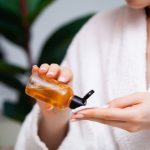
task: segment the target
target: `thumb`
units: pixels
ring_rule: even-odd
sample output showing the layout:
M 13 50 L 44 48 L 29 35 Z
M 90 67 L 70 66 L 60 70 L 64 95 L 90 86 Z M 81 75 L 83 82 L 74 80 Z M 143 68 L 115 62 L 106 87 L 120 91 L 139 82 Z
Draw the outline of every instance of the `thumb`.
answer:
M 134 105 L 136 105 L 142 102 L 143 96 L 143 94 L 141 93 L 136 93 L 126 96 L 117 98 L 113 100 L 108 103 L 109 107 L 111 107 L 114 108 L 112 107 L 121 108 L 130 107 Z

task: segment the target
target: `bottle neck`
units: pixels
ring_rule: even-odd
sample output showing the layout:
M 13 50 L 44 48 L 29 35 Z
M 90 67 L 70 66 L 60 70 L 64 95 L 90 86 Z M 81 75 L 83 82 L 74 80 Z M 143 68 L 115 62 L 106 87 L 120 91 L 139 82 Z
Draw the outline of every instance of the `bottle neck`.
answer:
M 82 98 L 78 96 L 75 95 L 72 99 L 71 103 L 70 104 L 70 108 L 73 109 L 74 109 L 81 106 L 85 106 L 88 98 L 94 93 L 94 90 L 89 91 L 83 98 Z

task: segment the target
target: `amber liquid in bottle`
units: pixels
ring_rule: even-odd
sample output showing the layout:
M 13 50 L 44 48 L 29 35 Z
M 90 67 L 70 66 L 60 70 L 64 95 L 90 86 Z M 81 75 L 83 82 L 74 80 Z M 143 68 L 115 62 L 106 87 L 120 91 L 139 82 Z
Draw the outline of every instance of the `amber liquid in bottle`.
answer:
M 73 96 L 73 92 L 71 88 L 67 85 L 63 83 L 53 79 L 49 79 L 49 81 L 42 80 L 42 79 L 37 76 L 39 75 L 32 75 L 29 80 L 29 82 L 26 87 L 26 94 L 32 97 L 41 101 L 42 101 L 46 102 L 48 106 L 53 106 L 59 109 L 64 109 L 68 107 L 69 107 L 71 101 Z

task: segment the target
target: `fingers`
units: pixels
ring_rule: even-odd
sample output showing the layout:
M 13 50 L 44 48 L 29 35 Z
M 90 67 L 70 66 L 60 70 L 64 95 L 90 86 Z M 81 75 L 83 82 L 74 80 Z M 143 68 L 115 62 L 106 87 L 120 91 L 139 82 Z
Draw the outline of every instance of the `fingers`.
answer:
M 130 120 L 131 119 L 132 120 L 129 116 L 126 116 L 126 118 L 123 114 L 122 119 L 120 114 L 120 116 L 116 114 L 111 113 L 113 112 L 108 112 L 113 114 L 110 115 L 103 115 L 97 112 L 87 112 L 88 111 L 90 110 L 86 110 L 86 112 L 85 111 L 83 112 L 80 111 L 80 112 L 72 116 L 71 121 L 75 121 L 84 120 L 94 121 L 100 123 L 111 126 L 123 129 L 127 131 L 132 132 L 140 131 L 142 129 L 141 126 L 134 122 L 130 122 Z M 91 109 L 90 111 L 92 111 Z M 117 113 L 119 113 L 118 111 Z M 130 118 L 129 120 L 128 118 L 129 118 Z
M 94 119 L 92 120 L 91 118 L 91 121 L 93 121 L 107 125 L 114 127 L 120 128 L 125 130 L 129 132 L 136 132 L 141 130 L 142 128 L 140 126 L 133 123 L 122 121 L 113 121 L 98 119 Z
M 57 79 L 58 75 L 59 77 L 60 71 L 60 66 L 57 64 L 51 64 L 48 69 L 48 71 L 46 75 L 47 78 L 53 78 Z
M 89 117 L 91 118 L 86 117 L 86 118 L 83 119 L 85 120 L 94 121 L 100 123 L 108 125 L 115 127 L 122 128 L 122 129 L 126 129 L 126 124 L 128 124 L 124 121 L 122 121 L 108 120 L 96 118 L 93 118 Z M 78 119 L 76 119 L 73 115 L 71 121 L 73 121 L 82 120 L 84 116 L 83 114 L 78 114 Z
M 129 132 L 136 132 L 141 130 L 142 128 L 138 125 L 137 124 L 124 121 L 118 121 L 112 120 L 108 120 L 93 118 L 86 118 L 85 120 L 93 121 L 96 122 L 100 123 L 114 127 L 120 128 L 125 130 Z M 71 121 L 77 121 L 82 120 L 83 115 L 80 115 L 79 119 L 72 118 Z
M 39 75 L 43 75 L 46 74 L 49 68 L 49 65 L 45 63 L 46 64 L 42 64 L 39 69 Z
M 109 107 L 113 107 L 122 108 L 128 107 L 142 103 L 142 101 L 144 94 L 142 93 L 134 93 L 136 94 L 131 94 L 131 95 L 118 98 L 113 100 L 108 103 Z
M 39 68 L 37 67 L 39 66 L 34 65 L 32 68 L 32 74 L 38 73 Z
M 104 108 L 106 109 L 100 108 L 93 108 L 91 109 L 86 109 L 79 111 L 75 114 L 74 114 L 72 118 L 75 119 L 90 119 L 90 120 L 94 118 L 95 119 L 111 120 L 126 121 L 128 121 L 132 119 L 133 118 L 131 110 L 130 113 L 128 110 L 116 108 Z M 82 118 L 81 116 L 82 114 Z
M 107 125 L 114 127 L 120 128 L 125 130 L 129 132 L 136 132 L 141 130 L 142 129 L 138 126 L 132 123 L 130 123 L 123 121 L 113 121 L 100 119 L 94 118 L 92 119 L 86 119 L 92 121 L 93 121 Z M 75 119 L 71 121 L 77 121 Z
M 87 120 L 93 121 L 107 125 L 114 127 L 122 128 L 123 129 L 127 130 L 127 123 L 123 121 L 112 121 L 100 119 L 93 118 L 95 119 L 89 119 Z
M 72 73 L 69 69 L 65 68 L 61 68 L 59 65 L 55 64 L 53 64 L 49 65 L 45 63 L 46 64 L 43 64 L 39 67 L 35 65 L 32 68 L 32 74 L 38 75 L 41 78 L 47 81 L 50 81 L 52 78 L 65 83 L 67 84 L 71 82 L 73 77 Z M 53 106 L 39 100 L 37 100 L 38 103 L 43 113 L 44 112 L 46 116 L 47 112 L 48 111 L 54 110 L 53 107 Z
M 32 74 L 36 73 L 42 78 L 47 80 L 48 81 L 52 78 L 62 82 L 67 83 L 67 84 L 71 82 L 73 78 L 73 75 L 70 69 L 66 68 L 62 68 L 57 64 L 53 64 L 49 65 L 45 63 L 46 64 L 43 64 L 39 67 L 35 65 L 32 68 Z
M 63 68 L 60 73 L 60 77 L 59 75 L 58 80 L 59 81 L 66 83 L 70 83 L 68 82 L 72 81 L 73 77 L 73 75 L 71 71 L 72 70 L 66 69 L 68 68 Z

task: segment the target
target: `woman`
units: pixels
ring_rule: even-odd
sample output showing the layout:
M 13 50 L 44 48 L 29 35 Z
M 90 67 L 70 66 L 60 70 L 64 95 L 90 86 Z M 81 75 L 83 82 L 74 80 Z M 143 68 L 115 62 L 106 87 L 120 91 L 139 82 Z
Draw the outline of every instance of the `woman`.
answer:
M 88 102 L 87 106 L 92 108 L 79 111 L 73 115 L 69 109 L 63 111 L 52 108 L 47 108 L 45 104 L 37 100 L 38 104 L 33 109 L 26 119 L 21 130 L 16 146 L 16 150 L 20 149 L 25 150 L 36 149 L 53 150 L 57 149 L 62 150 L 86 150 L 90 149 L 97 150 L 149 150 L 150 146 L 149 142 L 150 138 L 150 96 L 149 92 L 150 74 L 150 18 L 149 12 L 150 0 L 127 0 L 127 6 L 116 9 L 102 14 L 98 14 L 88 21 L 76 36 L 71 45 L 61 67 L 56 64 L 43 64 L 39 67 L 33 65 L 32 73 L 38 73 L 41 78 L 54 78 L 67 84 L 70 84 L 74 75 L 73 86 L 74 92 L 79 95 L 83 95 L 91 88 L 95 90 L 96 92 Z M 134 133 L 126 132 L 128 131 L 139 131 Z M 100 107 L 106 104 L 108 103 L 106 107 Z M 72 121 L 69 121 L 71 117 L 72 114 Z M 104 124 L 108 124 L 110 126 L 102 125 Z

